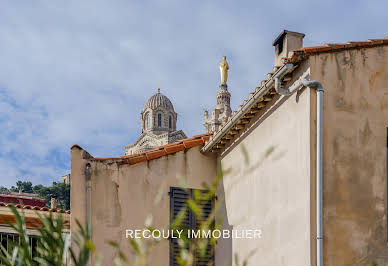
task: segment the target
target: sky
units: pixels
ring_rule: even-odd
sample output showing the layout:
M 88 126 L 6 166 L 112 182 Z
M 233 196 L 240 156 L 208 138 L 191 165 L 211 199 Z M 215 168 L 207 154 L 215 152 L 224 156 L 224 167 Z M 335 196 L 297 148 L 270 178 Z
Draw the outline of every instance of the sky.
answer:
M 95 157 L 120 156 L 124 154 L 124 146 L 135 141 L 140 134 L 140 113 L 147 99 L 156 93 L 159 81 L 161 92 L 170 98 L 178 115 L 178 128 L 183 130 L 188 136 L 204 133 L 203 120 L 203 110 L 215 108 L 219 79 L 219 63 L 223 55 L 227 56 L 230 67 L 228 81 L 233 111 L 273 68 L 274 52 L 272 42 L 283 29 L 305 33 L 304 47 L 339 42 L 356 41 L 388 37 L 388 20 L 386 14 L 388 4 L 386 0 L 352 1 L 337 0 L 315 1 L 311 0 L 243 1 L 198 1 L 176 0 L 166 1 L 94 0 L 62 1 L 0 0 L 0 186 L 12 186 L 18 180 L 27 180 L 37 184 L 50 184 L 70 172 L 70 147 L 77 143 Z

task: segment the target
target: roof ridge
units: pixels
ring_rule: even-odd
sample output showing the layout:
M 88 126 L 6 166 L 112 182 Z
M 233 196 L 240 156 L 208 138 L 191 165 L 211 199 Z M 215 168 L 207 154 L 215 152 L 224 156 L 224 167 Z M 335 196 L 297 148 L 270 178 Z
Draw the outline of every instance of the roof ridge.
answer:
M 0 197 L 5 197 L 25 199 L 29 199 L 33 200 L 44 201 L 45 203 L 45 200 L 41 198 L 35 196 L 19 195 L 12 194 L 0 193 Z
M 0 202 L 0 207 L 6 207 L 15 206 L 16 208 L 23 209 L 27 209 L 39 211 L 47 211 L 61 213 L 70 214 L 70 210 L 60 209 L 53 208 L 51 209 L 45 206 L 44 207 L 28 205 L 17 204 Z
M 344 43 L 327 43 L 322 45 L 302 47 L 302 48 L 292 51 L 291 52 L 291 56 L 284 58 L 287 63 L 295 63 L 303 61 L 306 58 L 303 56 L 309 56 L 314 54 L 334 52 L 342 50 L 347 50 L 365 48 L 369 48 L 379 46 L 388 45 L 388 36 L 387 38 L 375 39 L 369 39 L 365 41 L 351 41 Z
M 248 124 L 251 118 L 262 109 L 266 108 L 267 102 L 270 102 L 276 92 L 274 89 L 267 87 L 267 85 L 277 72 L 288 63 L 297 64 L 307 59 L 310 55 L 322 53 L 341 51 L 341 50 L 367 48 L 385 45 L 388 45 L 388 37 L 382 39 L 370 39 L 365 41 L 342 43 L 327 43 L 323 45 L 306 47 L 291 51 L 288 57 L 282 58 L 283 65 L 278 67 L 273 68 L 272 72 L 268 73 L 266 79 L 262 80 L 260 84 L 256 87 L 254 91 L 250 92 L 248 98 L 244 100 L 237 110 L 232 113 L 230 120 L 237 115 L 243 106 L 245 106 L 253 96 L 257 93 L 263 92 L 264 95 L 258 99 L 256 103 L 252 107 L 254 110 L 243 115 L 239 120 L 243 120 L 245 121 L 239 125 L 236 121 L 229 130 L 235 132 L 230 134 L 229 137 L 224 139 L 224 143 L 219 145 L 223 137 L 228 135 L 226 133 L 212 146 L 211 151 L 220 150 L 225 147 L 225 143 L 229 142 L 237 132 Z M 223 124 L 214 132 L 213 137 L 220 133 L 229 122 Z
M 181 151 L 205 144 L 206 140 L 207 142 L 213 134 L 213 132 L 207 132 L 207 133 L 196 135 L 192 137 L 178 140 L 172 143 L 170 143 L 156 147 L 150 150 L 135 154 L 129 155 L 124 155 L 120 157 L 96 158 L 90 158 L 89 160 L 95 161 L 116 160 L 118 165 L 126 164 L 130 164 L 130 165 L 145 161 L 151 160 L 155 159 Z

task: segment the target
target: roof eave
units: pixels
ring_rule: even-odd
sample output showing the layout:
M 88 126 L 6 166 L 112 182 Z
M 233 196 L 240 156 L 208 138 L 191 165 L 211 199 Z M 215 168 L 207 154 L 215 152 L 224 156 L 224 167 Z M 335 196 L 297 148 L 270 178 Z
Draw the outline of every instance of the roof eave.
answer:
M 233 115 L 231 119 L 217 132 L 213 136 L 204 146 L 201 150 L 201 152 L 206 153 L 212 150 L 231 129 L 236 126 L 244 115 L 248 113 L 253 106 L 258 103 L 259 99 L 265 95 L 272 87 L 274 84 L 275 78 L 281 75 L 285 75 L 293 71 L 293 68 L 289 68 L 285 63 L 273 74 L 271 78 L 266 81 L 254 94 L 238 111 L 237 113 Z

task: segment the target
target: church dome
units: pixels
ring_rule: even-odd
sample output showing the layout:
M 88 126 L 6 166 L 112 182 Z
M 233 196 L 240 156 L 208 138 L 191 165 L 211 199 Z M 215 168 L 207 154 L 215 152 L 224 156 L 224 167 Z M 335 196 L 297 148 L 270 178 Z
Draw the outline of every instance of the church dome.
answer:
M 160 107 L 164 109 L 173 111 L 174 109 L 172 104 L 170 100 L 158 90 L 158 92 L 149 98 L 145 104 L 144 109 L 150 108 L 150 109 L 154 110 Z
M 173 105 L 169 98 L 164 95 L 160 93 L 160 89 L 158 89 L 157 93 L 150 97 L 146 102 L 140 118 L 141 122 L 142 132 L 151 132 L 156 135 L 159 135 L 176 131 L 177 114 L 174 109 Z

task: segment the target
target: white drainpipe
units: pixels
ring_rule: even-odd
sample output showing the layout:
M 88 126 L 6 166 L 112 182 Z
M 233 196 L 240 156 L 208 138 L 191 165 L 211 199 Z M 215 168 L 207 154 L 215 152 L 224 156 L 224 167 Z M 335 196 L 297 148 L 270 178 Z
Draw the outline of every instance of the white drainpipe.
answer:
M 317 81 L 311 81 L 304 79 L 295 83 L 290 87 L 286 89 L 280 87 L 280 79 L 275 77 L 275 89 L 279 94 L 286 95 L 291 95 L 295 91 L 303 86 L 311 88 L 315 88 L 317 91 L 317 116 L 316 139 L 317 144 L 316 149 L 316 208 L 317 230 L 317 266 L 323 266 L 323 145 L 322 147 L 323 139 L 323 88 L 321 83 Z

